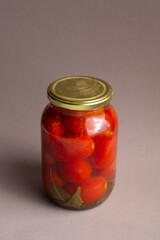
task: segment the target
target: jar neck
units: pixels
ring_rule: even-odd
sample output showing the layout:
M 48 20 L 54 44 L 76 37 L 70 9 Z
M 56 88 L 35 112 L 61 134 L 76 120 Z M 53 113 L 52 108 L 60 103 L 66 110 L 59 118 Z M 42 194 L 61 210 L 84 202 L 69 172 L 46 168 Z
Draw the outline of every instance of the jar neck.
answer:
M 82 113 L 84 114 L 86 113 L 90 113 L 98 111 L 101 112 L 101 110 L 105 109 L 104 110 L 108 109 L 111 104 L 110 102 L 106 105 L 101 107 L 88 110 L 72 110 L 64 108 L 61 108 L 56 106 L 50 102 L 49 104 L 51 108 L 52 107 L 57 113 L 58 110 L 58 112 L 63 114 L 72 115 L 74 116 L 75 114 L 78 115 Z

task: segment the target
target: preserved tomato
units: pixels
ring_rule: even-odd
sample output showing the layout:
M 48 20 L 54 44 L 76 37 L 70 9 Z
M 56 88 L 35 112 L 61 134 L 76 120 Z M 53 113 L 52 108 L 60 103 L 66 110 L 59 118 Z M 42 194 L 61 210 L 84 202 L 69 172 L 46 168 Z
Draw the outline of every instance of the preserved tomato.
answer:
M 94 139 L 95 145 L 95 150 L 91 156 L 89 157 L 89 161 L 92 166 L 97 169 L 103 169 L 110 166 L 116 151 L 117 139 L 116 134 L 112 133 L 114 132 L 109 132 L 107 131 L 101 134 L 97 135 Z
M 55 157 L 58 161 L 67 162 L 73 161 L 79 159 L 84 159 L 88 157 L 94 150 L 94 142 L 91 138 L 85 137 L 58 137 L 53 141 L 51 142 L 50 146 L 50 150 Z
M 59 172 L 59 173 L 66 181 L 75 183 L 79 182 L 83 182 L 85 180 L 91 175 L 91 170 L 92 172 L 91 166 L 84 160 L 77 160 L 72 162 L 59 164 L 58 168 Z
M 116 169 L 116 157 L 114 157 L 112 162 L 110 166 L 104 169 L 100 172 L 99 173 L 101 176 L 106 177 L 104 178 L 108 181 L 111 181 L 115 179 Z
M 110 120 L 109 117 L 107 122 L 106 119 L 104 108 L 101 108 L 93 111 L 83 112 L 76 112 L 72 114 L 68 115 L 67 113 L 63 118 L 63 120 L 67 128 L 71 130 L 70 131 L 78 135 L 82 135 L 93 136 L 98 133 L 102 131 L 104 129 L 110 129 L 111 127 L 111 121 L 108 120 Z
M 45 112 L 42 120 L 44 128 L 50 135 L 53 139 L 54 138 L 57 136 L 62 136 L 64 134 L 65 128 L 61 120 L 60 116 L 56 113 L 54 112 L 52 108 L 48 108 L 46 112 Z
M 103 196 L 107 189 L 107 183 L 104 177 L 98 176 L 94 177 L 92 177 L 88 179 L 82 183 L 76 184 L 69 184 L 64 187 L 65 190 L 71 195 L 73 195 L 75 192 L 77 188 L 77 187 L 81 187 L 81 193 L 80 195 L 82 200 L 84 204 L 88 204 L 93 202 L 97 200 L 101 197 Z

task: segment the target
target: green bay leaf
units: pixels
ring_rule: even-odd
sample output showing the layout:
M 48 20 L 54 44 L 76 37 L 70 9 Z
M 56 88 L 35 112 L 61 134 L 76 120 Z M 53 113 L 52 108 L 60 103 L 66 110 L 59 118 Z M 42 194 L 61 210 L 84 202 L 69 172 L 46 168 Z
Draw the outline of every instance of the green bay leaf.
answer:
M 71 207 L 78 208 L 83 204 L 83 202 L 80 195 L 81 191 L 81 187 L 78 187 L 76 191 L 73 195 L 64 205 L 68 207 L 70 207 L 73 208 Z
M 52 183 L 50 187 L 50 193 L 53 199 L 58 200 L 64 202 L 71 198 L 71 197 L 64 189 L 57 185 L 53 183 Z

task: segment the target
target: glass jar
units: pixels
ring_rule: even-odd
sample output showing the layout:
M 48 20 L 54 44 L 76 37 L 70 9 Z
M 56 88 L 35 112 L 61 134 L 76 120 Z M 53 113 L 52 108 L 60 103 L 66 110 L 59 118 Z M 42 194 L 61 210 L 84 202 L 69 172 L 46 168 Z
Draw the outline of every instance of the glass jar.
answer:
M 79 210 L 84 209 L 88 209 L 97 206 L 109 197 L 115 183 L 116 163 L 117 142 L 118 120 L 115 109 L 110 103 L 113 92 L 112 87 L 107 83 L 97 78 L 82 76 L 73 76 L 57 80 L 48 87 L 48 97 L 50 102 L 46 107 L 43 112 L 41 120 L 42 146 L 42 169 L 44 186 L 47 193 L 52 198 L 54 202 L 66 208 Z

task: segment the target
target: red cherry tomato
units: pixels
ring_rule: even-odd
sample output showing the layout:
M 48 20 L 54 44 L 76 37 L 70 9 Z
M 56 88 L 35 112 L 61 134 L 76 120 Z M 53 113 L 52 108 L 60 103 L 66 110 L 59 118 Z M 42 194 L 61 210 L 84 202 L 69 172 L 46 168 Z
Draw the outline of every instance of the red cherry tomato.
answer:
M 79 182 L 83 182 L 85 180 L 91 175 L 91 170 L 92 172 L 91 166 L 84 160 L 77 160 L 72 162 L 66 163 L 62 163 L 58 165 L 58 171 L 61 177 L 62 176 L 66 181 L 75 183 Z
M 63 120 L 66 127 L 72 132 L 76 134 L 86 135 L 85 124 L 85 119 L 84 117 L 68 116 L 64 116 Z
M 109 134 L 107 131 L 102 134 L 97 135 L 94 139 L 95 145 L 95 150 L 92 155 L 88 158 L 90 163 L 93 167 L 94 168 L 99 169 L 103 169 L 109 166 L 111 163 L 116 152 L 116 148 L 117 136 L 114 132 L 112 136 L 111 131 Z
M 106 119 L 112 119 L 112 127 L 113 125 L 112 130 L 115 131 L 113 130 L 117 131 L 118 127 L 118 117 L 116 112 L 113 106 L 111 104 L 105 111 L 106 115 Z
M 42 124 L 46 131 L 51 134 L 51 137 L 54 138 L 58 136 L 62 136 L 64 134 L 65 128 L 61 120 L 59 115 L 50 108 L 44 113 L 44 114 L 42 118 Z
M 68 184 L 64 186 L 65 191 L 66 191 L 71 195 L 73 195 L 75 192 L 78 186 L 82 187 L 81 188 L 81 199 L 83 200 L 84 204 L 88 204 L 93 202 L 97 200 L 101 197 L 103 196 L 106 191 L 107 187 L 107 183 L 104 177 L 98 176 L 94 177 L 92 177 L 88 178 L 85 182 L 77 184 Z
M 115 156 L 110 166 L 106 168 L 98 174 L 102 175 L 100 176 L 106 177 L 104 178 L 108 181 L 114 180 L 115 179 L 116 169 L 116 158 Z
M 90 111 L 86 111 L 76 112 L 73 114 L 64 116 L 63 120 L 67 128 L 74 133 L 79 135 L 88 136 L 93 136 L 98 133 L 103 131 L 106 129 L 110 129 L 111 127 L 111 121 L 108 117 L 108 119 L 105 118 L 105 113 L 104 108 L 98 108 L 100 109 Z
M 64 162 L 68 162 L 73 161 L 79 159 L 79 160 L 87 158 L 90 154 L 91 155 L 94 150 L 94 143 L 92 139 L 87 137 L 59 137 L 53 141 L 50 146 L 51 151 L 53 155 L 56 159 L 57 160 Z

